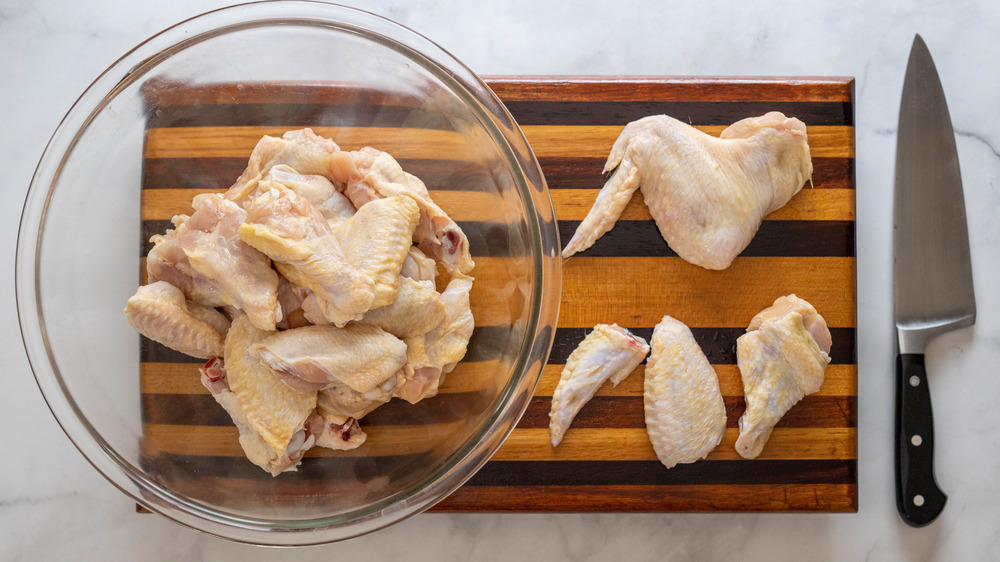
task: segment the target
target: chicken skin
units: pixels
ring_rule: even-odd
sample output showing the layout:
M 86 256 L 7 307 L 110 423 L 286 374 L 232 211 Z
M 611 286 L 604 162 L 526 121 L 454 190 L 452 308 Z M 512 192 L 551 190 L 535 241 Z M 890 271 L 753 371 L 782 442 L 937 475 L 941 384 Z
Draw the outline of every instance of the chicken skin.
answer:
M 239 228 L 239 235 L 242 240 L 274 260 L 278 271 L 292 283 L 308 288 L 312 291 L 325 318 L 339 327 L 361 318 L 372 306 L 375 296 L 375 284 L 371 277 L 348 262 L 346 255 L 323 215 L 304 198 L 287 189 L 272 189 L 253 199 L 247 210 L 246 220 Z
M 177 229 L 179 242 L 192 268 L 198 273 L 214 282 L 223 303 L 244 311 L 255 326 L 261 330 L 273 331 L 277 322 L 281 320 L 282 313 L 277 301 L 278 274 L 271 268 L 271 263 L 267 256 L 246 244 L 239 238 L 238 231 L 247 214 L 241 207 L 217 194 L 202 194 L 195 197 L 192 203 L 195 213 Z
M 444 307 L 444 319 L 426 334 L 412 335 L 406 338 L 406 363 L 403 369 L 404 381 L 395 395 L 411 403 L 436 395 L 439 387 L 445 375 L 453 370 L 457 363 L 465 356 L 470 338 L 475 327 L 475 321 L 471 310 L 469 297 L 473 281 L 472 277 L 456 277 L 450 281 L 441 296 Z
M 692 463 L 707 456 L 722 440 L 726 426 L 726 411 L 717 375 L 686 325 L 669 316 L 665 316 L 654 329 L 652 340 L 652 352 L 645 371 L 644 388 L 644 406 L 647 431 L 655 452 L 662 464 L 669 468 L 681 463 Z
M 403 341 L 374 326 L 359 324 L 351 324 L 343 328 L 328 326 L 307 326 L 277 333 L 251 346 L 251 350 L 290 387 L 301 392 L 320 390 L 339 384 L 346 385 L 358 392 L 365 393 L 373 390 L 398 372 L 406 362 L 406 346 Z
M 549 430 L 553 448 L 558 446 L 575 417 L 586 403 L 591 399 L 604 382 L 610 379 L 615 386 L 627 377 L 645 358 L 650 349 L 645 340 L 616 325 L 598 324 L 569 356 L 551 400 Z
M 361 151 L 335 153 L 330 160 L 332 173 L 346 184 L 345 194 L 359 211 L 365 204 L 378 199 L 398 195 L 410 197 L 419 207 L 419 221 L 413 234 L 413 240 L 424 253 L 443 265 L 447 271 L 466 275 L 475 267 L 469 251 L 469 243 L 462 229 L 432 200 L 424 183 L 418 178 L 404 171 L 395 159 L 388 154 L 366 146 Z
M 271 333 L 257 329 L 244 314 L 234 320 L 226 338 L 224 362 L 230 389 L 235 395 L 237 403 L 250 425 L 279 457 L 284 456 L 293 435 L 303 427 L 308 417 L 316 407 L 317 392 L 299 392 L 285 385 L 251 350 L 253 345 L 267 338 Z
M 662 115 L 646 117 L 628 124 L 613 145 L 604 172 L 615 171 L 601 190 L 594 205 L 562 253 L 564 258 L 587 249 L 601 236 L 613 227 L 636 189 L 641 187 L 645 201 L 663 237 L 671 248 L 684 260 L 708 269 L 725 269 L 750 242 L 767 214 L 785 205 L 811 177 L 812 167 L 805 125 L 797 119 L 773 112 L 761 116 L 742 120 L 725 129 L 717 139 L 675 119 Z
M 180 243 L 179 235 L 185 222 L 191 218 L 186 215 L 175 215 L 171 220 L 175 228 L 167 230 L 165 234 L 152 236 L 150 240 L 154 245 L 148 253 L 146 263 L 148 282 L 165 281 L 181 290 L 187 299 L 204 306 L 213 307 L 224 306 L 225 303 L 220 294 L 220 289 L 216 281 L 197 272 L 192 266 Z
M 205 359 L 223 355 L 223 340 L 229 327 L 229 320 L 220 312 L 185 300 L 184 294 L 177 288 L 164 281 L 158 281 L 141 287 L 128 299 L 125 311 L 127 322 L 141 334 L 170 348 L 193 357 Z
M 772 306 L 759 313 L 752 319 L 747 333 L 737 339 L 737 360 L 743 383 L 747 409 L 739 420 L 740 435 L 736 443 L 736 450 L 743 458 L 754 459 L 761 453 L 774 427 L 785 413 L 805 396 L 817 392 L 822 385 L 832 343 L 831 335 L 825 321 L 811 304 L 793 294 L 776 300 Z
M 399 281 L 399 290 L 395 299 L 391 304 L 370 310 L 359 322 L 374 325 L 400 338 L 405 339 L 425 335 L 444 321 L 446 316 L 445 304 L 442 295 L 436 291 L 433 281 L 418 281 L 402 276 Z
M 281 138 L 265 136 L 258 142 L 251 154 L 247 167 L 243 173 L 223 196 L 232 201 L 242 201 L 250 196 L 258 187 L 258 182 L 275 166 L 284 165 L 294 170 L 299 174 L 324 176 L 329 180 L 333 180 L 330 171 L 330 155 L 340 150 L 332 140 L 316 135 L 310 128 L 285 132 Z

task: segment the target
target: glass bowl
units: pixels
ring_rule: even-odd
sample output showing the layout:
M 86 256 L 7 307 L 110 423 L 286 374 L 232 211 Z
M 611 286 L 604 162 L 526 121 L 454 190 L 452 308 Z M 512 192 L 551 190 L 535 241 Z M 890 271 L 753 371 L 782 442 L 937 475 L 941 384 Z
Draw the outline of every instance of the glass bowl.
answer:
M 53 134 L 31 182 L 21 219 L 16 256 L 16 292 L 22 336 L 38 385 L 55 417 L 77 448 L 102 475 L 140 504 L 188 527 L 232 540 L 267 545 L 319 544 L 368 533 L 429 508 L 467 481 L 499 447 L 526 408 L 550 351 L 559 301 L 560 279 L 559 241 L 552 206 L 539 165 L 517 124 L 482 80 L 443 49 L 418 34 L 372 14 L 329 4 L 295 1 L 246 4 L 207 13 L 174 26 L 139 45 L 102 74 L 79 98 Z M 308 454 L 298 471 L 273 477 L 244 459 L 227 416 L 198 383 L 197 364 L 141 339 L 124 320 L 123 304 L 141 282 L 149 235 L 162 231 L 179 203 L 202 190 L 224 189 L 236 179 L 259 136 L 306 126 L 337 141 L 345 150 L 371 145 L 394 155 L 407 170 L 423 178 L 441 206 L 465 229 L 477 264 L 471 302 L 477 325 L 464 360 L 446 379 L 439 395 L 411 406 L 396 399 L 362 420 L 369 442 L 355 451 Z

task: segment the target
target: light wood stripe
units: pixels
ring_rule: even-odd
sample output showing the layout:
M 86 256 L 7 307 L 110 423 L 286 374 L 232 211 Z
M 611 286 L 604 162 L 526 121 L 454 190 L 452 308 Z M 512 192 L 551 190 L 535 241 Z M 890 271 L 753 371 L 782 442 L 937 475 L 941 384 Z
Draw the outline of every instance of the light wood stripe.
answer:
M 548 460 L 590 460 L 623 461 L 657 460 L 645 428 L 579 429 L 571 427 L 558 447 L 552 449 L 548 429 L 515 429 L 492 459 L 505 461 Z M 856 428 L 775 428 L 762 453 L 758 458 L 764 460 L 856 459 Z M 739 429 L 728 428 L 720 444 L 707 456 L 707 460 L 742 460 L 734 448 Z
M 199 364 L 159 363 L 141 363 L 140 391 L 145 394 L 209 394 L 200 382 Z M 440 394 L 462 393 L 494 388 L 503 382 L 499 360 L 478 362 L 460 362 L 438 390 Z M 827 367 L 823 384 L 815 396 L 855 396 L 857 392 L 856 381 L 857 365 L 835 364 Z M 616 387 L 607 382 L 599 388 L 596 396 L 643 397 L 644 364 L 640 366 Z M 720 382 L 720 390 L 724 396 L 743 396 L 743 390 L 737 365 L 713 365 Z M 545 366 L 534 395 L 540 397 L 551 397 L 556 387 L 564 365 L 552 364 Z
M 583 429 L 570 428 L 559 446 L 552 449 L 548 428 L 530 429 L 516 428 L 492 458 L 499 461 L 628 461 L 657 460 L 645 428 Z M 233 426 L 192 426 L 144 424 L 143 453 L 153 455 L 165 453 L 187 455 L 243 457 L 244 453 L 238 442 L 238 430 Z M 856 428 L 775 428 L 759 459 L 782 460 L 856 459 Z M 429 451 L 450 434 L 463 429 L 467 422 L 416 426 L 387 426 L 363 427 L 369 438 L 363 446 L 351 451 L 334 451 L 316 447 L 307 452 L 307 457 L 355 457 L 411 454 Z M 741 460 L 734 447 L 739 431 L 729 427 L 720 445 L 708 455 L 707 460 Z
M 619 126 L 581 126 L 559 125 L 522 126 L 524 133 L 537 157 L 581 157 L 606 158 L 615 140 L 623 128 Z M 807 131 L 810 153 L 813 158 L 854 158 L 854 127 L 836 126 L 807 126 Z M 696 126 L 695 128 L 717 138 L 727 126 Z
M 402 426 L 361 426 L 369 437 L 361 447 L 348 451 L 334 451 L 320 447 L 315 447 L 306 452 L 306 457 L 360 457 L 401 455 L 421 453 L 432 450 L 451 435 L 464 430 L 468 422 L 464 420 L 441 424 Z M 181 425 L 143 424 L 144 435 L 141 446 L 143 454 L 154 455 L 165 453 L 187 455 L 239 457 L 246 457 L 238 441 L 239 433 L 235 426 L 205 426 Z
M 563 261 L 561 302 L 558 327 L 591 327 L 601 322 L 634 327 L 653 327 L 668 313 L 691 327 L 725 327 L 746 326 L 754 315 L 772 304 L 775 298 L 793 293 L 813 304 L 831 327 L 855 327 L 855 257 L 739 257 L 724 271 L 711 271 L 688 263 L 679 258 L 629 257 L 578 257 Z
M 812 303 L 832 327 L 856 327 L 854 283 L 856 259 L 851 257 L 740 257 L 725 271 L 709 271 L 675 258 L 623 257 L 575 257 L 564 261 L 559 326 L 591 328 L 599 323 L 613 323 L 633 327 L 653 327 L 668 313 L 692 327 L 725 327 L 746 326 L 756 313 L 771 305 L 776 297 L 794 293 Z M 479 280 L 473 286 L 470 302 L 477 325 L 501 325 L 510 322 L 512 303 L 498 300 L 487 289 L 490 279 L 508 279 L 509 260 L 503 258 L 478 257 L 472 275 Z M 642 272 L 645 279 L 656 279 L 656 283 L 637 283 L 634 275 L 623 272 Z M 140 283 L 146 284 L 145 257 L 140 262 Z M 746 293 L 731 288 L 745 285 L 750 287 Z M 642 308 L 636 308 L 633 302 L 643 302 Z
M 855 221 L 855 191 L 847 189 L 810 189 L 807 185 L 783 207 L 766 216 L 766 220 L 810 220 Z M 509 220 L 517 217 L 505 217 L 499 214 L 500 210 L 518 208 L 496 194 L 472 191 L 431 190 L 431 198 L 455 220 L 484 222 Z M 195 195 L 206 193 L 220 193 L 225 190 L 189 188 L 172 189 L 153 189 L 142 191 L 141 216 L 143 220 L 168 220 L 176 214 L 192 214 L 191 201 Z M 583 220 L 593 205 L 599 191 L 595 189 L 560 189 L 549 191 L 559 220 Z M 619 220 L 653 220 L 641 192 L 636 192 Z
M 815 396 L 854 396 L 857 392 L 856 381 L 857 365 L 836 364 L 827 366 L 823 384 Z M 615 388 L 609 380 L 599 388 L 596 396 L 642 397 L 645 365 L 641 365 Z M 734 397 L 743 396 L 743 389 L 739 371 L 737 365 L 712 365 L 719 378 L 721 394 L 726 397 Z M 550 397 L 557 387 L 564 364 L 550 364 L 545 366 L 534 396 Z
M 199 363 L 140 363 L 140 389 L 143 394 L 177 394 L 188 395 L 192 394 L 207 395 L 208 392 L 200 382 Z M 452 372 L 448 374 L 439 389 L 439 394 L 454 394 L 480 391 L 486 389 L 498 389 L 500 384 L 505 383 L 504 372 L 499 372 L 502 363 L 498 360 L 477 362 L 460 362 Z
M 190 127 L 156 128 L 147 130 L 145 158 L 247 157 L 263 135 L 281 136 L 289 127 L 232 127 Z M 371 145 L 398 158 L 436 158 L 446 154 L 451 159 L 461 159 L 468 151 L 467 139 L 458 132 L 427 129 L 352 127 L 317 127 L 313 130 L 320 135 L 332 139 L 345 150 L 352 150 Z M 537 157 L 577 157 L 606 158 L 614 141 L 622 130 L 621 126 L 589 126 L 536 125 L 521 127 Z M 811 155 L 815 158 L 854 158 L 854 128 L 842 126 L 807 127 Z M 725 126 L 697 126 L 699 130 L 717 137 Z
M 856 511 L 856 484 L 780 484 L 746 485 L 741 484 L 673 485 L 476 486 L 464 486 L 430 509 L 437 512 L 459 511 L 483 511 L 502 506 L 504 511 L 593 512 L 716 511 Z

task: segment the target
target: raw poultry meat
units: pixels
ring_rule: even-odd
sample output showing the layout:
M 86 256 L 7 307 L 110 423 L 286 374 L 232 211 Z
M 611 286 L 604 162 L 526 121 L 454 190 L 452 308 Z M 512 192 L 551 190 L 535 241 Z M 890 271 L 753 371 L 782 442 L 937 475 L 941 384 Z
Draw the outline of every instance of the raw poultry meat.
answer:
M 400 271 L 401 275 L 417 281 L 421 281 L 428 280 L 432 282 L 436 280 L 437 272 L 436 262 L 413 245 L 410 249 L 404 261 Z
M 475 325 L 471 310 L 469 296 L 473 281 L 472 277 L 456 277 L 450 281 L 441 297 L 444 304 L 444 320 L 426 334 L 413 336 L 406 338 L 406 363 L 403 369 L 404 381 L 402 385 L 396 392 L 396 396 L 413 403 L 425 398 L 435 396 L 445 375 L 453 370 L 455 366 L 464 356 Z
M 318 395 L 317 410 L 326 420 L 339 425 L 346 423 L 348 419 L 353 418 L 359 420 L 378 407 L 387 402 L 393 397 L 395 391 L 403 381 L 401 372 L 397 372 L 380 385 L 365 393 L 359 392 L 346 385 L 338 384 L 320 391 Z
M 272 189 L 255 198 L 247 209 L 246 221 L 239 227 L 239 235 L 242 240 L 274 260 L 278 271 L 291 282 L 310 289 L 318 300 L 325 319 L 339 326 L 360 318 L 371 308 L 375 295 L 375 285 L 371 277 L 349 263 L 340 245 L 323 216 L 304 198 L 287 189 Z
M 425 335 L 445 320 L 446 312 L 442 295 L 437 292 L 433 281 L 418 281 L 402 276 L 399 281 L 399 290 L 394 301 L 388 305 L 370 310 L 359 322 L 374 325 L 402 339 Z
M 175 215 L 172 219 L 174 229 L 168 229 L 165 234 L 152 236 L 150 240 L 154 245 L 147 254 L 146 265 L 148 282 L 165 281 L 181 290 L 187 299 L 202 305 L 212 307 L 221 306 L 225 304 L 220 295 L 217 283 L 194 270 L 180 244 L 178 233 L 190 217 L 186 215 Z
M 822 385 L 832 343 L 830 332 L 825 321 L 810 303 L 793 294 L 775 300 L 773 305 L 757 314 L 751 321 L 747 333 L 737 339 L 737 362 L 742 377 L 747 408 L 739 421 L 740 434 L 735 449 L 743 458 L 752 459 L 759 455 L 781 417 L 805 396 L 818 391 Z
M 217 358 L 210 360 L 201 370 L 201 382 L 209 391 L 218 404 L 229 414 L 239 432 L 239 442 L 248 459 L 274 476 L 286 471 L 295 471 L 300 463 L 303 455 L 316 441 L 315 436 L 310 433 L 307 427 L 302 427 L 293 434 L 286 447 L 284 455 L 279 455 L 252 426 L 237 400 L 235 393 L 231 391 L 226 370 Z
M 351 450 L 359 447 L 366 441 L 367 436 L 358 424 L 357 419 L 349 418 L 342 423 L 331 422 L 317 411 L 310 416 L 307 422 L 307 427 L 311 435 L 315 437 L 315 445 L 334 450 Z
M 374 326 L 359 324 L 351 324 L 343 328 L 328 326 L 307 326 L 277 333 L 252 346 L 251 350 L 290 387 L 303 392 L 319 390 L 339 384 L 347 385 L 354 390 L 363 393 L 373 390 L 398 372 L 406 362 L 406 346 L 401 340 Z
M 179 289 L 164 281 L 158 281 L 138 288 L 135 294 L 128 299 L 125 310 L 126 318 L 130 325 L 143 335 L 166 346 L 193 357 L 206 358 L 222 355 L 224 338 L 229 326 L 229 321 L 221 312 L 186 301 L 184 295 Z
M 233 201 L 242 201 L 258 188 L 257 184 L 271 168 L 280 165 L 286 165 L 300 174 L 309 175 L 321 175 L 333 181 L 330 171 L 330 155 L 340 150 L 332 140 L 316 135 L 310 128 L 285 132 L 281 138 L 265 136 L 258 142 L 251 154 L 247 167 L 243 173 L 225 194 L 226 198 Z
M 351 217 L 355 212 L 355 208 L 343 193 L 326 177 L 316 174 L 301 174 L 291 167 L 284 164 L 272 166 L 258 182 L 255 188 L 246 192 L 244 196 L 235 202 L 247 205 L 256 197 L 273 188 L 290 190 L 309 201 L 327 220 L 331 227 Z
M 371 308 L 386 306 L 393 302 L 399 287 L 400 270 L 411 246 L 413 233 L 419 218 L 418 207 L 412 199 L 404 196 L 393 196 L 368 203 L 360 208 L 352 217 L 335 227 L 333 233 L 340 245 L 348 262 L 373 280 L 374 286 L 374 295 Z
M 237 403 L 250 425 L 279 457 L 286 455 L 286 450 L 293 435 L 303 427 L 307 418 L 317 405 L 317 392 L 299 392 L 285 385 L 251 350 L 253 345 L 266 339 L 272 333 L 257 329 L 244 314 L 234 319 L 226 338 L 224 362 L 230 389 L 235 394 Z
M 654 329 L 651 343 L 652 352 L 646 366 L 644 384 L 644 406 L 647 431 L 657 457 L 665 467 L 670 468 L 680 463 L 692 463 L 707 456 L 722 440 L 726 426 L 726 411 L 717 376 L 686 325 L 669 316 L 665 316 Z
M 785 205 L 811 177 L 812 169 L 805 124 L 776 111 L 763 116 L 745 119 L 733 124 L 715 138 L 675 119 L 662 115 L 646 117 L 628 124 L 614 143 L 603 171 L 615 170 L 599 193 L 595 203 L 562 253 L 564 258 L 589 248 L 598 238 L 612 228 L 636 189 L 641 187 L 645 201 L 664 239 L 679 256 L 689 262 L 710 269 L 725 269 L 749 243 L 767 214 Z
M 238 205 L 217 194 L 202 194 L 194 197 L 192 204 L 195 210 L 192 216 L 177 228 L 178 240 L 193 270 L 204 277 L 213 281 L 224 304 L 234 306 L 244 311 L 255 326 L 262 330 L 273 331 L 282 314 L 276 298 L 278 282 L 278 276 L 272 268 L 269 258 L 239 239 L 238 230 L 246 218 L 246 212 Z
M 553 448 L 558 446 L 575 417 L 586 403 L 591 399 L 604 382 L 610 379 L 614 387 L 627 377 L 645 358 L 650 349 L 645 340 L 614 324 L 598 324 L 569 356 L 551 400 L 549 430 Z
M 388 154 L 366 146 L 361 151 L 335 153 L 330 159 L 332 174 L 346 184 L 345 193 L 358 210 L 371 201 L 396 195 L 404 195 L 414 200 L 420 208 L 419 222 L 413 234 L 413 240 L 423 252 L 440 263 L 450 272 L 468 274 L 475 266 L 469 252 L 469 243 L 463 231 L 431 198 L 424 183 L 418 178 L 404 171 L 395 159 Z

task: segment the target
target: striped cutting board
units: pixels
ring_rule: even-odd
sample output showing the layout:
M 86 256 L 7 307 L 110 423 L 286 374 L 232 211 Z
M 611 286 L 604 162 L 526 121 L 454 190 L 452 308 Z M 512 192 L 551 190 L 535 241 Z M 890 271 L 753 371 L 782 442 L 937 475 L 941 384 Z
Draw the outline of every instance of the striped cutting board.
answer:
M 521 78 L 499 77 L 487 80 L 521 126 L 543 168 L 565 244 L 588 211 L 605 179 L 600 172 L 612 143 L 626 122 L 663 112 L 715 135 L 735 120 L 777 110 L 806 122 L 814 164 L 813 188 L 803 189 L 788 205 L 770 215 L 741 257 L 726 271 L 708 271 L 681 261 L 662 240 L 638 192 L 613 230 L 585 252 L 564 263 L 560 315 L 552 353 L 527 412 L 503 447 L 470 481 L 434 508 L 438 510 L 505 511 L 708 511 L 712 510 L 849 511 L 857 510 L 857 412 L 855 207 L 853 79 L 847 78 Z M 559 448 L 550 447 L 547 431 L 550 398 L 568 355 L 595 324 L 616 322 L 647 339 L 664 313 L 687 322 L 718 374 L 728 413 L 728 427 L 722 443 L 706 460 L 665 470 L 657 461 L 644 429 L 642 395 L 643 366 L 616 388 L 606 385 L 580 413 Z M 225 189 L 240 173 L 259 136 L 310 125 L 323 134 L 325 111 L 267 94 L 223 85 L 186 93 L 184 106 L 153 89 L 147 92 L 149 108 L 142 189 L 142 256 L 149 250 L 148 236 L 165 231 L 173 214 L 190 212 L 190 198 L 199 191 Z M 781 420 L 759 459 L 747 462 L 736 454 L 737 421 L 744 408 L 734 343 L 754 314 L 789 292 L 812 302 L 830 324 L 834 345 L 821 391 L 804 399 Z M 149 468 L 162 468 L 164 478 L 177 479 L 179 471 L 218 476 L 219 458 L 235 458 L 223 471 L 233 482 L 253 482 L 265 474 L 242 459 L 233 427 L 198 382 L 197 363 L 143 338 L 141 353 L 142 410 Z M 384 129 L 357 126 L 337 131 L 336 141 L 347 148 L 368 143 L 393 154 L 434 190 L 435 164 L 420 160 L 412 138 Z M 459 423 L 460 404 L 447 404 L 469 394 L 449 391 L 420 413 L 441 424 Z M 359 122 L 398 119 L 392 112 L 413 112 L 398 100 L 385 99 L 365 113 L 351 107 Z M 453 138 L 423 131 L 419 142 L 446 146 Z M 478 316 L 475 338 L 490 339 L 489 319 Z M 389 404 L 387 418 L 412 415 Z M 340 102 L 333 94 L 322 99 L 323 109 Z M 423 128 L 434 129 L 433 119 L 424 115 Z

